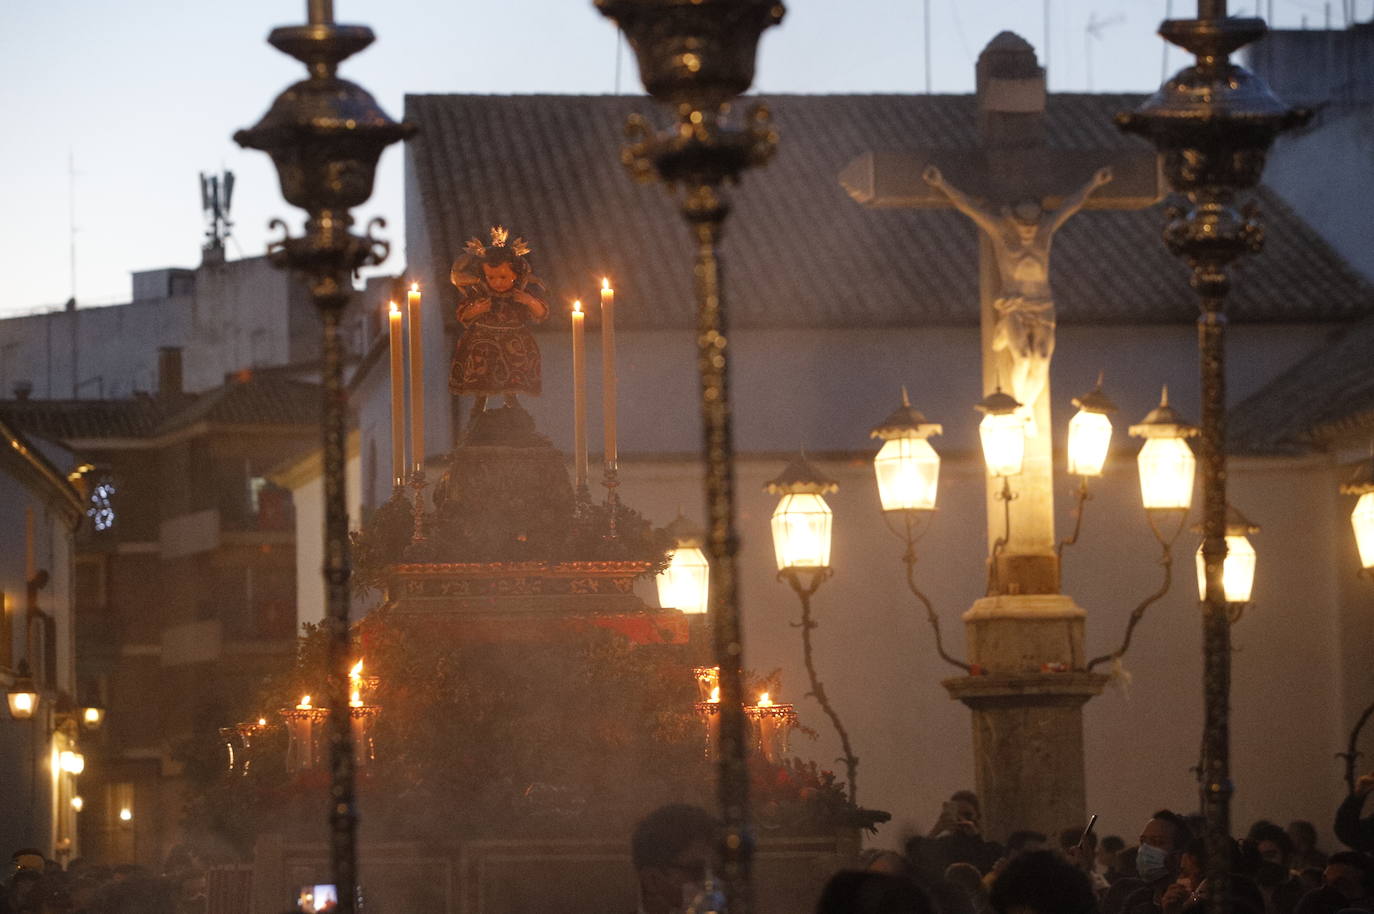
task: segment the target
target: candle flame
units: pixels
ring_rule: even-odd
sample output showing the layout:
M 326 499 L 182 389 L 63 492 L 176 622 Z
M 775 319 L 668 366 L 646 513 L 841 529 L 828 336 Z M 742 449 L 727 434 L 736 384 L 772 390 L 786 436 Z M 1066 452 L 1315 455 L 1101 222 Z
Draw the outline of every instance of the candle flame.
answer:
M 610 290 L 611 288 L 608 278 L 603 277 L 602 284 L 602 290 Z
M 359 707 L 364 706 L 361 697 L 361 674 L 363 667 L 363 661 L 361 658 L 352 668 L 349 673 L 350 685 L 349 703 L 351 707 Z
M 419 293 L 418 282 L 412 282 L 410 287 L 410 291 L 417 294 Z
M 260 717 L 257 722 L 259 726 L 265 726 L 267 722 L 265 718 Z
M 709 701 L 713 703 L 719 703 L 720 699 L 720 689 L 718 685 L 712 689 Z
M 390 315 L 394 317 L 400 315 L 400 309 L 395 301 L 389 301 L 389 311 Z
M 582 313 L 582 304 L 580 300 L 575 300 L 573 303 L 573 313 Z
M 308 710 L 312 708 L 311 701 L 311 696 L 307 694 L 302 697 L 301 702 L 297 705 L 297 709 Z
M 769 692 L 764 692 L 760 694 L 757 704 L 758 707 L 771 707 L 775 704 L 771 698 Z

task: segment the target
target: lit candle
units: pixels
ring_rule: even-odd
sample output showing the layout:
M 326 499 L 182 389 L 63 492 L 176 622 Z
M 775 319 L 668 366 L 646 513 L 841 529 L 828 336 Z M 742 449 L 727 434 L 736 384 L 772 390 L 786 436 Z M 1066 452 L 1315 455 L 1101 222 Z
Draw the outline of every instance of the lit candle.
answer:
M 393 478 L 397 486 L 404 485 L 405 473 L 404 450 L 405 446 L 404 423 L 404 365 L 402 313 L 394 301 L 389 303 L 390 357 L 391 379 L 392 460 Z
M 421 297 L 417 283 L 412 283 L 407 297 L 408 306 L 411 410 L 411 458 L 415 472 L 422 473 L 425 453 L 424 440 L 424 392 L 422 330 L 421 319 Z
M 351 669 L 349 673 L 349 703 L 350 707 L 359 707 L 363 706 L 363 702 L 361 698 L 361 674 L 363 667 L 363 661 L 359 660 Z
M 603 406 L 604 438 L 604 458 L 607 471 L 612 472 L 618 468 L 616 413 L 616 394 L 617 380 L 615 352 L 614 309 L 614 291 L 610 286 L 608 279 L 603 278 L 601 301 L 603 328 Z
M 586 380 L 584 330 L 585 315 L 580 300 L 573 302 L 572 323 L 572 362 L 574 378 L 574 449 L 576 473 L 576 485 L 579 490 L 587 486 L 588 470 L 586 431 Z

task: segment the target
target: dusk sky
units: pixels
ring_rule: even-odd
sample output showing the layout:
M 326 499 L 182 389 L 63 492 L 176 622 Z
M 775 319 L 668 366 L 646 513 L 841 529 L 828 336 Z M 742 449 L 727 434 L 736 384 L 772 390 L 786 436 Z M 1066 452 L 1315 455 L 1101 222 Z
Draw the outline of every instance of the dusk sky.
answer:
M 302 22 L 306 0 L 238 0 L 230 5 L 193 0 L 130 0 L 121 4 L 83 0 L 4 1 L 0 32 L 0 96 L 10 124 L 0 145 L 4 209 L 0 236 L 0 316 L 55 308 L 72 295 L 70 192 L 74 187 L 77 301 L 83 307 L 129 300 L 131 271 L 198 264 L 203 231 L 197 174 L 228 168 L 237 174 L 230 258 L 263 253 L 268 219 L 279 215 L 298 225 L 300 213 L 282 202 L 267 155 L 239 150 L 230 135 L 256 122 L 279 91 L 303 76 L 303 67 L 264 42 L 272 26 Z M 338 20 L 372 26 L 378 42 L 342 66 L 342 75 L 372 91 L 391 116 L 401 118 L 405 93 L 609 93 L 615 90 L 616 33 L 587 0 L 506 0 L 478 3 L 461 0 L 335 0 Z M 925 92 L 921 0 L 788 0 L 787 19 L 763 38 L 756 89 L 762 93 Z M 1154 33 L 1168 0 L 1050 0 L 1050 90 L 1145 91 L 1160 82 L 1163 43 Z M 929 0 L 932 23 L 931 90 L 948 94 L 972 91 L 974 58 L 989 39 L 1004 28 L 1020 33 L 1043 53 L 1045 3 L 1028 0 Z M 395 247 L 384 271 L 403 268 L 402 158 L 396 146 L 384 155 L 374 198 L 357 216 L 386 215 Z M 1321 26 L 1327 7 L 1342 5 L 1306 0 L 1259 0 L 1278 27 Z M 621 92 L 640 93 L 633 57 L 624 53 Z M 1356 0 L 1356 18 L 1374 16 L 1374 0 Z M 1257 0 L 1231 4 L 1232 13 L 1253 13 Z M 1190 0 L 1174 0 L 1178 16 L 1194 9 Z M 1177 50 L 1169 56 L 1170 73 L 1185 63 Z

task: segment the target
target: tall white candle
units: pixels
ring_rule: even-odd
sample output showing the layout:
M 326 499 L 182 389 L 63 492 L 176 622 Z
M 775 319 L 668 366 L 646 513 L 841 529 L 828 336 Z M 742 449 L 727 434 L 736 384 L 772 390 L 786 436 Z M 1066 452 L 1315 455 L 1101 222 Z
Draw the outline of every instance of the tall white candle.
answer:
M 411 429 L 411 461 L 415 472 L 422 472 L 425 455 L 424 432 L 424 387 L 422 330 L 421 319 L 421 297 L 417 283 L 412 283 L 408 295 L 408 308 L 410 375 Z
M 393 477 L 396 485 L 403 485 L 405 480 L 404 386 L 404 345 L 402 321 L 402 313 L 394 301 L 389 304 L 391 410 L 392 463 Z
M 579 489 L 586 486 L 588 481 L 588 462 L 586 432 L 586 379 L 584 327 L 585 316 L 580 301 L 574 301 L 572 316 L 572 357 L 574 380 L 574 448 L 576 484 Z
M 615 471 L 618 466 L 616 400 L 617 378 L 614 318 L 614 292 L 607 279 L 603 279 L 601 299 L 603 330 L 603 411 L 605 464 L 608 471 Z

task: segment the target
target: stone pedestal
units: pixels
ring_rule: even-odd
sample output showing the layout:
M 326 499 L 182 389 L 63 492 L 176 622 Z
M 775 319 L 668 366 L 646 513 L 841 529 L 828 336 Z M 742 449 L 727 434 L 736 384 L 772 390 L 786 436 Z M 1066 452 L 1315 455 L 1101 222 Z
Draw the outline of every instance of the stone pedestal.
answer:
M 946 690 L 972 710 L 976 789 L 981 800 L 985 835 L 997 841 L 1018 829 L 1031 829 L 1048 834 L 1086 823 L 1082 720 L 1082 704 L 1102 691 L 1107 676 L 1082 672 L 1084 611 L 1066 595 L 1042 594 L 980 598 L 964 616 L 969 648 L 968 659 L 977 674 L 943 681 Z

